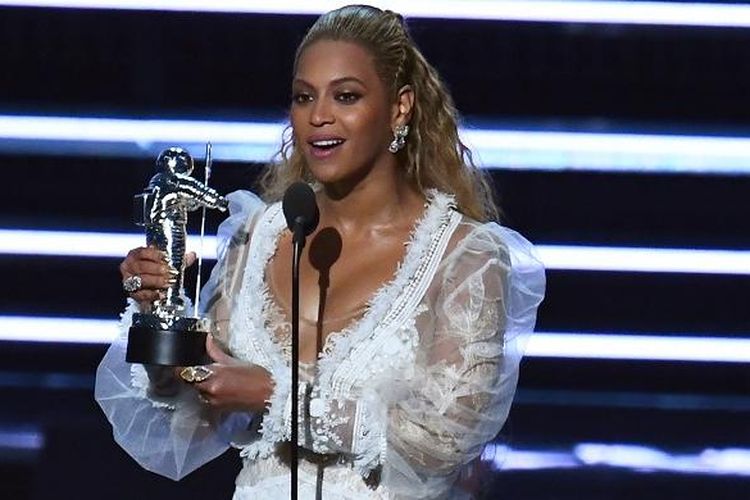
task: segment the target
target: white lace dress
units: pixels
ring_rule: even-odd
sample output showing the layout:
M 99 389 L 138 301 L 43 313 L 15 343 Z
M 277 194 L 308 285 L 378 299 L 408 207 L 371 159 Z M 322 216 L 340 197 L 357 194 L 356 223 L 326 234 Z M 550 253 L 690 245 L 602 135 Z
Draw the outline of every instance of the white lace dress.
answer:
M 463 496 L 455 484 L 462 468 L 480 454 L 484 445 L 499 432 L 507 416 L 515 390 L 524 342 L 535 326 L 536 311 L 544 292 L 544 271 L 529 242 L 515 232 L 494 223 L 478 223 L 456 212 L 451 196 L 431 190 L 423 217 L 416 224 L 396 274 L 369 301 L 362 316 L 340 332 L 330 333 L 316 365 L 301 367 L 299 440 L 300 445 L 299 494 L 301 499 L 456 498 Z M 177 480 L 232 446 L 239 448 L 244 465 L 236 481 L 235 499 L 289 498 L 288 440 L 290 435 L 291 373 L 285 333 L 290 329 L 266 286 L 265 270 L 286 225 L 279 203 L 268 206 L 247 191 L 230 194 L 232 216 L 219 228 L 220 258 L 201 296 L 214 323 L 214 335 L 225 343 L 232 356 L 265 367 L 272 375 L 276 385 L 265 414 L 212 414 L 187 385 L 175 397 L 161 398 L 150 393 L 145 368 L 124 362 L 125 340 L 134 303 L 123 313 L 120 338 L 110 347 L 97 372 L 96 398 L 112 424 L 116 441 L 145 468 Z

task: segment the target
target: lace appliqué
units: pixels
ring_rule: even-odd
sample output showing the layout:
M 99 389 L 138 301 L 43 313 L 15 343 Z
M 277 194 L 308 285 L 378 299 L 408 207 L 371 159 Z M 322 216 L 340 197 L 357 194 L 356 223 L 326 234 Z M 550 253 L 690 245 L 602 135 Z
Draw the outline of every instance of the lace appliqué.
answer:
M 344 444 L 339 434 L 338 428 L 347 424 L 350 421 L 343 403 L 334 399 L 317 385 L 312 388 L 308 409 L 310 417 L 310 429 L 312 440 L 312 447 L 314 452 L 321 453 L 328 453 L 336 447 L 341 448 Z
M 381 286 L 368 303 L 362 317 L 344 330 L 330 334 L 318 362 L 318 379 L 310 390 L 309 400 L 300 392 L 300 408 L 307 408 L 312 449 L 319 453 L 329 453 L 348 448 L 352 451 L 354 465 L 363 477 L 380 463 L 385 454 L 385 427 L 387 418 L 380 403 L 375 401 L 365 404 L 362 388 L 367 381 L 387 370 L 402 369 L 412 361 L 418 339 L 413 319 L 424 310 L 418 307 L 460 217 L 455 208 L 453 197 L 430 189 L 424 217 L 418 221 L 408 242 L 405 255 L 392 280 Z M 273 328 L 279 328 L 280 316 L 273 314 L 275 305 L 265 281 L 265 268 L 275 252 L 280 234 L 285 227 L 279 203 L 270 207 L 261 219 L 252 237 L 249 257 L 238 304 L 238 313 L 233 315 L 231 347 L 240 357 L 262 366 L 270 371 L 276 385 L 260 429 L 261 438 L 244 447 L 240 455 L 247 458 L 266 457 L 272 453 L 277 443 L 289 439 L 290 391 L 290 369 L 283 351 L 283 342 L 274 342 Z

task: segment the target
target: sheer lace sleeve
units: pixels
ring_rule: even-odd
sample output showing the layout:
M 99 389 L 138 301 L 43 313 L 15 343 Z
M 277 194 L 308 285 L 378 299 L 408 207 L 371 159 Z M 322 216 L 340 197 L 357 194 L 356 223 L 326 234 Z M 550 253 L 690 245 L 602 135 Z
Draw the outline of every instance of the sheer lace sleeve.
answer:
M 361 397 L 347 399 L 336 396 L 336 388 L 314 385 L 306 401 L 309 423 L 305 430 L 308 444 L 319 452 L 343 452 L 353 454 L 355 464 L 363 475 L 380 465 L 383 485 L 398 498 L 439 498 L 457 475 L 460 467 L 477 457 L 485 444 L 497 434 L 506 420 L 515 390 L 523 347 L 534 326 L 537 308 L 543 297 L 545 281 L 543 268 L 529 243 L 518 234 L 494 224 L 475 225 L 462 224 L 457 233 L 458 239 L 443 259 L 414 320 L 418 335 L 415 361 L 373 387 L 363 387 Z
M 235 434 L 247 428 L 251 416 L 242 413 L 214 414 L 197 400 L 197 392 L 180 383 L 170 391 L 158 391 L 149 379 L 147 369 L 155 373 L 153 368 L 125 362 L 128 329 L 137 306 L 131 299 L 120 321 L 120 334 L 108 350 L 97 371 L 95 397 L 113 427 L 114 439 L 144 468 L 172 479 L 178 480 L 225 451 Z M 201 294 L 203 313 L 211 318 L 213 333 L 221 342 L 226 342 L 232 292 L 240 280 L 238 275 L 243 268 L 249 231 L 253 223 L 265 206 L 258 198 L 247 192 L 235 192 L 226 197 L 230 200 L 230 216 L 219 228 L 218 262 Z

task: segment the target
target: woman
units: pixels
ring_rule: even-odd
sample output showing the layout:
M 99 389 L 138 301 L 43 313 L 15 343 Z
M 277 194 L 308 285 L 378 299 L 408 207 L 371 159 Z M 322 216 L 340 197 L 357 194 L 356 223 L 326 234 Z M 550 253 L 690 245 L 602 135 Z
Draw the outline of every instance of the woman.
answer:
M 314 186 L 321 216 L 318 228 L 310 237 L 301 262 L 300 391 L 300 498 L 453 498 L 462 496 L 456 483 L 461 471 L 499 431 L 507 415 L 516 385 L 523 335 L 531 332 L 544 287 L 544 273 L 529 243 L 516 233 L 488 221 L 496 216 L 490 189 L 458 137 L 456 113 L 442 82 L 412 42 L 400 15 L 366 6 L 348 6 L 321 16 L 302 41 L 295 59 L 291 116 L 292 134 L 282 146 L 280 164 L 269 169 L 261 184 L 269 205 L 247 192 L 229 195 L 231 216 L 220 228 L 220 259 L 201 295 L 215 326 L 206 348 L 213 359 L 205 380 L 187 384 L 172 372 L 125 365 L 122 342 L 113 344 L 98 373 L 97 397 L 114 426 L 116 439 L 145 467 L 177 479 L 225 450 L 231 440 L 245 461 L 236 483 L 235 498 L 287 498 L 289 493 L 288 447 L 291 398 L 289 361 L 291 241 L 277 200 L 291 181 L 304 180 Z M 134 309 L 147 307 L 169 283 L 169 273 L 156 249 L 143 248 L 132 251 L 121 265 L 123 279 L 139 274 L 144 287 L 134 293 L 123 320 L 123 333 Z

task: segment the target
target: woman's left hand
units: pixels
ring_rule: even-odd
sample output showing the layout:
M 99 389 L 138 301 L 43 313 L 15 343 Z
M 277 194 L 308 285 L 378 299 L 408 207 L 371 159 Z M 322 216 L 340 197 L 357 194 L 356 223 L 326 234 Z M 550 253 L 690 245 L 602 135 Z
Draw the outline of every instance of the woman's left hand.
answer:
M 225 353 L 213 340 L 209 334 L 206 343 L 207 352 L 214 363 L 205 366 L 212 372 L 203 382 L 195 382 L 191 384 L 200 394 L 202 400 L 208 405 L 218 410 L 262 412 L 273 391 L 274 384 L 269 372 L 260 366 L 245 363 Z

